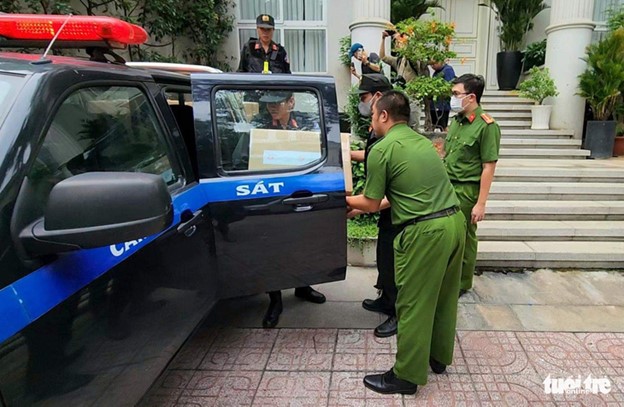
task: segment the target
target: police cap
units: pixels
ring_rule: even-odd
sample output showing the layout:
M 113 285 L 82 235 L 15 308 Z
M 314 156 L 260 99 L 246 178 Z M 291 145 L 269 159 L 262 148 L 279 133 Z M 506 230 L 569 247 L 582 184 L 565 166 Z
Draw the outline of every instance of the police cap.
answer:
M 262 28 L 274 28 L 275 26 L 274 18 L 270 15 L 266 14 L 262 14 L 257 17 L 256 22 L 256 26 Z
M 384 92 L 392 89 L 392 85 L 385 75 L 381 74 L 363 74 L 361 79 L 357 93 L 360 94 L 382 92 Z
M 260 102 L 273 103 L 279 103 L 289 99 L 293 96 L 293 92 L 283 91 L 268 91 L 260 98 Z

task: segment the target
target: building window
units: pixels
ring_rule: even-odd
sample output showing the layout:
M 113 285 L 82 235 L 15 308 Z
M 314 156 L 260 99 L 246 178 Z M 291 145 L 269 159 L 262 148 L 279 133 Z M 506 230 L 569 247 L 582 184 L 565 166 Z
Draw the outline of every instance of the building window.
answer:
M 616 9 L 623 5 L 624 5 L 624 0 L 595 0 L 594 7 L 594 14 L 593 18 L 596 25 L 593 36 L 593 41 L 596 42 L 600 41 L 605 35 L 607 30 L 606 25 L 606 21 L 608 17 L 608 11 L 612 9 Z
M 255 26 L 255 19 L 259 14 L 266 13 L 273 16 L 276 24 L 273 41 L 283 44 L 288 53 L 292 71 L 296 73 L 300 72 L 311 73 L 327 73 L 327 20 L 326 16 L 327 0 L 240 0 L 239 5 L 239 15 L 238 24 L 239 44 L 240 48 L 252 37 L 257 37 Z

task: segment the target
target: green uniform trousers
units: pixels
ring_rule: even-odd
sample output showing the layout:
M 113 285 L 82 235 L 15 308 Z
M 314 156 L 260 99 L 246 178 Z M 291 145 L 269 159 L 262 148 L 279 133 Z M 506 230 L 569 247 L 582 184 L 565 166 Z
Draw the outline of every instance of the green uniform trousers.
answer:
M 460 208 L 466 219 L 466 232 L 464 256 L 462 266 L 460 289 L 467 290 L 471 289 L 473 285 L 473 277 L 476 266 L 476 262 L 478 246 L 478 241 L 476 233 L 477 229 L 477 224 L 471 224 L 471 211 L 476 204 L 478 199 L 480 187 L 479 183 L 455 183 L 453 184 L 457 197 L 460 202 Z
M 394 240 L 395 260 L 395 280 L 398 291 L 396 307 L 398 321 L 397 350 L 394 372 L 400 378 L 421 385 L 426 384 L 430 357 L 448 366 L 452 363 L 454 345 L 461 266 L 463 255 L 465 235 L 465 221 L 462 213 L 458 212 L 453 215 L 424 221 L 408 226 Z

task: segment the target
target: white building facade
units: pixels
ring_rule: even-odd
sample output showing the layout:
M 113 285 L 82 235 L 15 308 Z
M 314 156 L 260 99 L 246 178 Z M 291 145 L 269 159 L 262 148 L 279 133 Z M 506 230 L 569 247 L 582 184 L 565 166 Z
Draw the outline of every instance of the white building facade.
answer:
M 352 43 L 360 42 L 368 52 L 379 52 L 382 30 L 386 29 L 390 16 L 390 0 L 236 0 L 235 14 L 236 20 L 235 29 L 223 46 L 224 54 L 234 56 L 231 62 L 232 68 L 236 69 L 241 46 L 251 36 L 255 36 L 255 17 L 264 12 L 274 16 L 276 23 L 275 40 L 285 46 L 289 54 L 292 70 L 296 73 L 321 74 L 334 76 L 336 80 L 340 105 L 344 105 L 352 80 L 348 68 L 340 63 L 340 38 L 351 35 Z M 552 127 L 574 129 L 580 138 L 584 103 L 576 94 L 576 77 L 584 68 L 584 63 L 581 59 L 588 44 L 599 37 L 604 29 L 605 9 L 622 3 L 624 0 L 545 0 L 549 7 L 535 18 L 533 30 L 527 34 L 526 44 L 548 38 L 547 63 L 562 95 L 552 102 L 554 106 Z M 495 55 L 500 50 L 494 15 L 489 8 L 479 6 L 480 0 L 439 0 L 444 9 L 434 9 L 435 18 L 449 22 L 455 22 L 457 39 L 452 46 L 458 58 L 450 62 L 458 75 L 469 72 L 483 75 L 486 79 L 488 89 L 497 89 Z

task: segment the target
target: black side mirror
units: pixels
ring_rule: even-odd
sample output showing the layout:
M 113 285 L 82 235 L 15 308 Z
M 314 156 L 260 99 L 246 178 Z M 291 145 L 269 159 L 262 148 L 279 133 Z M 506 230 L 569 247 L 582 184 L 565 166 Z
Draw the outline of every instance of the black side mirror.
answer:
M 72 250 L 99 247 L 139 239 L 162 231 L 173 222 L 173 209 L 170 195 L 162 178 L 156 175 L 140 173 L 110 172 L 92 172 L 74 176 L 60 182 L 51 191 L 43 218 L 30 224 L 19 233 L 19 238 L 27 252 L 32 255 L 41 255 Z

